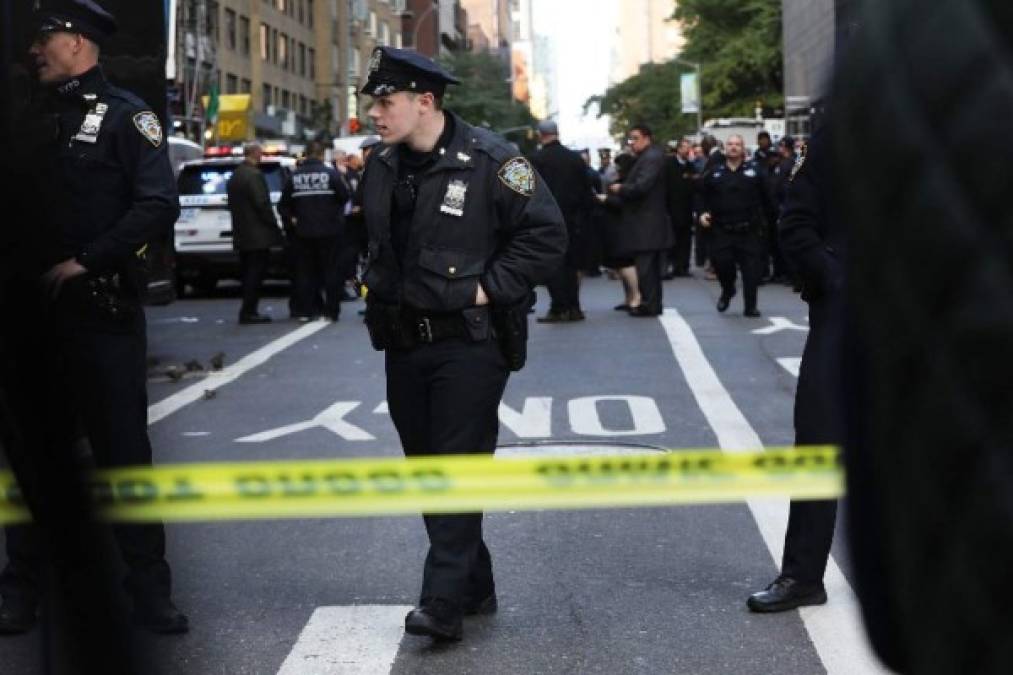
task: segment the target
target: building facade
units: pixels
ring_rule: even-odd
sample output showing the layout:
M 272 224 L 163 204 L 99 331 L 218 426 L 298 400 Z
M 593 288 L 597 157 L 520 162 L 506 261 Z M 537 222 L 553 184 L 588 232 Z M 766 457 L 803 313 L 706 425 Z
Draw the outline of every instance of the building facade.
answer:
M 671 18 L 678 3 L 672 0 L 622 0 L 613 49 L 613 63 L 610 75 L 610 83 L 615 84 L 637 74 L 641 66 L 648 63 L 663 63 L 675 57 L 682 51 L 685 41 L 680 23 Z
M 509 0 L 461 0 L 462 7 L 466 10 L 468 19 L 468 37 L 471 50 L 477 52 L 490 52 L 498 55 L 505 60 L 509 57 L 509 47 L 512 41 L 511 31 L 510 4 Z
M 402 19 L 402 29 L 405 47 L 413 49 L 430 58 L 437 58 L 450 52 L 467 49 L 468 45 L 468 15 L 460 0 L 442 0 L 438 2 L 431 0 L 407 0 Z

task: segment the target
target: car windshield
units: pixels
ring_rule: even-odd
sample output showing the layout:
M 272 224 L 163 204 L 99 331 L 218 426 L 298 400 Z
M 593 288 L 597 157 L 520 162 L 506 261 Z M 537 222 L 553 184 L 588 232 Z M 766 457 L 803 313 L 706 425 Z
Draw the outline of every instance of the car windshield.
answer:
M 203 165 L 191 165 L 184 168 L 179 176 L 178 187 L 180 195 L 219 195 L 226 194 L 226 185 L 237 165 L 233 164 L 221 164 L 213 165 L 205 164 Z M 260 164 L 260 169 L 264 173 L 270 192 L 281 192 L 283 185 L 283 174 L 281 164 L 273 162 Z

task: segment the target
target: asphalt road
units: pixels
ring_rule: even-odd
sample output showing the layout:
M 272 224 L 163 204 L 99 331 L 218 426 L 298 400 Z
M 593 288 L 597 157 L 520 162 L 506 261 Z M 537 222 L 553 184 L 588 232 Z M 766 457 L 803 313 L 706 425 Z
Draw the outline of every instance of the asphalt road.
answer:
M 776 577 L 775 553 L 784 529 L 782 501 L 772 503 L 564 512 L 502 513 L 486 517 L 486 538 L 492 550 L 500 600 L 498 615 L 467 620 L 463 643 L 442 646 L 402 634 L 401 620 L 417 595 L 425 546 L 424 530 L 418 517 L 302 520 L 170 525 L 167 534 L 177 604 L 189 614 L 193 629 L 187 636 L 146 639 L 153 673 L 684 673 L 770 673 L 871 672 L 847 581 L 847 556 L 839 536 L 833 556 L 843 573 L 826 607 L 769 616 L 751 615 L 744 598 Z M 742 317 L 741 294 L 725 316 L 714 311 L 718 284 L 695 278 L 666 282 L 664 319 L 634 319 L 611 309 L 621 299 L 617 281 L 589 279 L 581 292 L 588 319 L 573 325 L 532 325 L 529 364 L 511 379 L 504 402 L 515 413 L 501 431 L 501 444 L 546 439 L 633 443 L 674 449 L 715 447 L 734 435 L 705 411 L 707 397 L 741 412 L 737 439 L 754 431 L 765 446 L 791 444 L 794 373 L 805 339 L 806 307 L 787 287 L 767 286 L 760 290 L 761 320 Z M 355 303 L 346 303 L 339 323 L 300 325 L 287 320 L 286 300 L 277 294 L 262 305 L 277 320 L 271 325 L 238 327 L 236 294 L 224 289 L 213 298 L 189 299 L 149 311 L 151 433 L 157 463 L 400 455 L 396 435 L 386 411 L 382 355 L 371 349 Z M 38 672 L 39 630 L 26 636 L 2 639 L 0 673 Z M 724 391 L 703 391 L 686 363 L 676 360 L 676 347 L 692 348 L 676 331 L 684 324 Z M 233 380 L 224 383 L 209 362 L 217 354 Z M 539 315 L 545 311 L 547 296 L 540 290 Z

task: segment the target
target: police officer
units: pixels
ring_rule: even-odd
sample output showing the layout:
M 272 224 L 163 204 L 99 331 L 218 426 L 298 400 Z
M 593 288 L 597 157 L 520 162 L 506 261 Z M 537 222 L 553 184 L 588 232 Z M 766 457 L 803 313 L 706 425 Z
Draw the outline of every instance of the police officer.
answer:
M 563 217 L 542 179 L 501 137 L 473 126 L 441 107 L 445 87 L 458 81 L 433 62 L 413 52 L 381 46 L 373 51 L 363 93 L 374 97 L 368 116 L 384 142 L 370 156 L 362 183 L 362 202 L 368 234 L 367 324 L 374 347 L 385 350 L 389 410 L 407 456 L 493 452 L 498 439 L 497 411 L 510 371 L 523 365 L 527 312 L 533 298 L 532 289 L 560 266 L 567 246 Z M 418 607 L 407 615 L 404 629 L 411 634 L 454 640 L 462 638 L 462 615 L 495 611 L 497 605 L 490 554 L 482 537 L 482 514 L 424 515 L 430 543 Z
M 844 444 L 841 364 L 843 360 L 844 304 L 843 296 L 846 235 L 838 221 L 827 212 L 831 197 L 829 161 L 822 131 L 814 137 L 808 157 L 800 157 L 793 170 L 779 227 L 784 254 L 803 279 L 802 298 L 808 303 L 810 326 L 800 368 L 795 404 L 796 445 Z M 778 612 L 801 606 L 826 603 L 827 597 L 823 583 L 834 531 L 837 505 L 835 500 L 792 501 L 785 541 L 781 573 L 767 589 L 754 594 L 746 602 L 754 612 Z
M 345 219 L 344 210 L 349 198 L 348 188 L 336 170 L 324 163 L 325 147 L 320 141 L 312 141 L 307 144 L 306 158 L 287 179 L 282 192 L 279 208 L 286 230 L 293 233 L 289 243 L 293 249 L 298 300 L 297 305 L 310 313 L 319 313 L 321 290 L 324 297 L 322 312 L 325 318 L 336 322 L 339 316 L 344 280 L 343 270 L 340 264 L 340 254 L 343 241 Z
M 91 0 L 77 0 L 60 4 L 61 10 L 41 11 L 39 31 L 30 51 L 41 83 L 53 91 L 43 121 L 51 124 L 38 151 L 46 159 L 37 180 L 49 190 L 49 199 L 42 205 L 38 228 L 51 227 L 53 231 L 41 247 L 41 302 L 46 303 L 44 337 L 51 348 L 40 368 L 49 388 L 48 452 L 69 454 L 79 418 L 99 467 L 151 464 L 152 452 L 147 434 L 146 339 L 139 257 L 148 243 L 172 228 L 180 208 L 160 119 L 141 99 L 108 83 L 98 63 L 99 44 L 116 29 L 115 18 Z M 186 632 L 189 622 L 170 601 L 170 571 L 165 559 L 165 536 L 162 524 L 114 526 L 117 542 L 129 570 L 126 586 L 134 600 L 134 622 L 158 633 Z M 36 531 L 26 528 L 7 529 L 8 564 L 0 577 L 0 632 L 23 632 L 34 624 L 39 596 L 39 544 Z
M 587 166 L 579 154 L 561 144 L 557 123 L 551 120 L 543 120 L 538 126 L 541 147 L 530 160 L 544 180 L 560 208 L 567 226 L 569 241 L 565 260 L 547 284 L 550 297 L 550 307 L 546 315 L 537 319 L 541 323 L 571 322 L 584 320 L 585 316 L 581 309 L 579 293 L 580 285 L 580 271 L 584 266 L 582 260 L 586 246 L 588 219 L 592 198 L 593 188 L 587 172 Z
M 710 231 L 709 253 L 723 291 L 716 306 L 719 312 L 726 311 L 736 291 L 736 265 L 741 270 L 744 294 L 744 315 L 750 317 L 760 316 L 757 306 L 757 290 L 762 274 L 764 249 L 761 237 L 767 222 L 772 222 L 776 216 L 766 181 L 766 174 L 752 161 L 746 161 L 744 143 L 742 136 L 732 135 L 725 143 L 724 161 L 702 177 L 700 215 L 700 225 Z

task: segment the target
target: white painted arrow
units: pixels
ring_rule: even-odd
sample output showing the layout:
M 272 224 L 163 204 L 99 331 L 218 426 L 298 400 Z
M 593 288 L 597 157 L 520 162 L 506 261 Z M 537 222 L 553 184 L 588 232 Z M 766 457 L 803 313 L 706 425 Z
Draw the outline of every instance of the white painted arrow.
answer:
M 809 327 L 797 324 L 785 317 L 775 316 L 769 318 L 771 325 L 763 328 L 751 330 L 752 333 L 758 335 L 769 335 L 787 330 L 805 332 L 809 331 Z
M 361 404 L 357 401 L 339 401 L 311 419 L 300 422 L 279 427 L 236 439 L 239 443 L 262 443 L 317 427 L 323 427 L 349 441 L 366 441 L 375 440 L 375 437 L 363 429 L 347 421 L 343 418 Z

